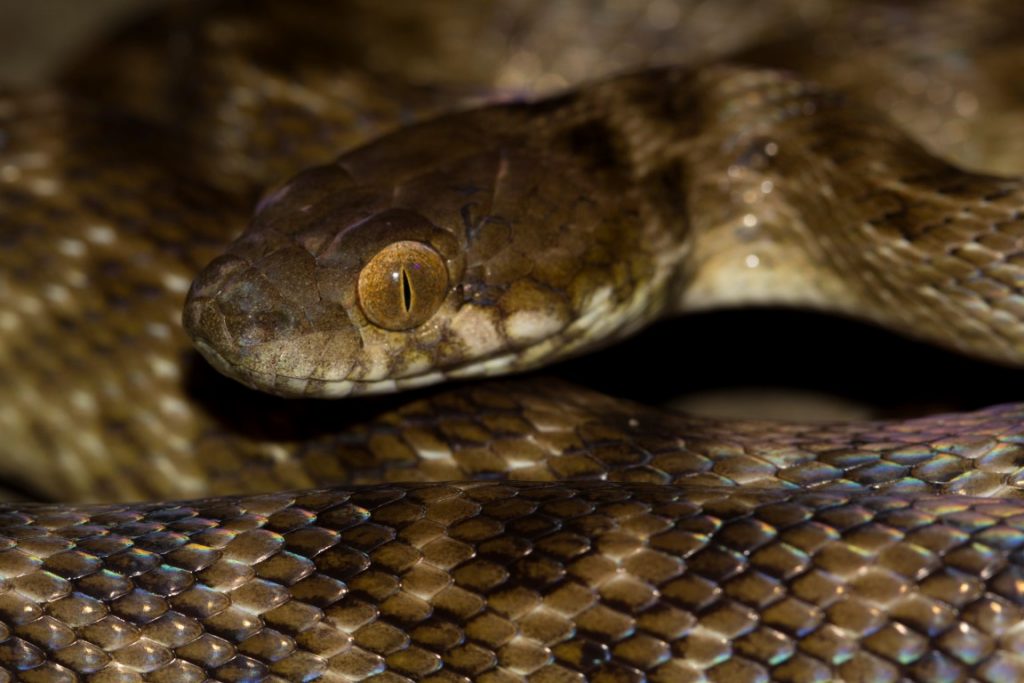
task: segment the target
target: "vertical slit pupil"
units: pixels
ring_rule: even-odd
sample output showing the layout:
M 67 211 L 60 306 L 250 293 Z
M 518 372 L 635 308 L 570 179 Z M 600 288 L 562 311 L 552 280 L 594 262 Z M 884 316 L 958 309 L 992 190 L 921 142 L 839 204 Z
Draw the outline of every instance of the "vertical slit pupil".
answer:
M 403 268 L 401 272 L 403 299 L 404 309 L 407 314 L 411 311 L 412 298 L 411 283 L 407 271 Z

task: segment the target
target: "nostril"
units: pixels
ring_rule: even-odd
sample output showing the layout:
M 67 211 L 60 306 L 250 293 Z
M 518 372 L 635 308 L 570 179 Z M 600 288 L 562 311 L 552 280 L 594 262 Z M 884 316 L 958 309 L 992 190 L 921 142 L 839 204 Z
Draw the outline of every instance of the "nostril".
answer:
M 245 271 L 247 264 L 245 260 L 231 255 L 224 255 L 211 262 L 193 282 L 188 293 L 183 311 L 182 322 L 186 331 L 191 338 L 221 347 L 231 337 L 225 327 L 225 318 L 219 307 L 221 293 L 233 281 L 237 281 L 237 276 Z
M 193 295 L 186 303 L 186 325 L 194 338 L 201 338 L 226 357 L 234 357 L 252 347 L 286 339 L 296 334 L 304 319 L 296 310 L 294 303 L 285 299 L 280 292 L 263 274 L 238 258 L 221 264 L 213 263 L 211 276 L 196 284 Z
M 246 347 L 270 342 L 285 336 L 282 332 L 292 332 L 295 327 L 295 319 L 284 311 L 258 311 L 245 315 L 226 316 L 225 321 L 230 333 L 239 346 Z

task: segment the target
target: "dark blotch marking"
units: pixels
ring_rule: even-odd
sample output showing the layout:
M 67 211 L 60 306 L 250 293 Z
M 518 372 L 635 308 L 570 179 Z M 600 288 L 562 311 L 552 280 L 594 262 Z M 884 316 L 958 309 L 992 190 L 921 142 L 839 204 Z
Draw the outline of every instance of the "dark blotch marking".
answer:
M 654 170 L 644 184 L 650 188 L 654 196 L 654 205 L 660 207 L 667 207 L 669 213 L 665 217 L 669 225 L 674 225 L 688 221 L 687 181 L 685 165 L 680 161 L 676 160 Z
M 658 117 L 673 128 L 677 139 L 692 138 L 700 134 L 707 124 L 703 100 L 698 93 L 699 85 L 694 72 L 673 70 L 668 76 L 668 85 L 662 84 L 653 86 L 657 105 L 651 108 L 651 114 Z
M 569 129 L 566 134 L 569 149 L 575 154 L 592 160 L 598 168 L 619 168 L 623 163 L 616 145 L 617 134 L 603 122 L 599 120 L 591 120 Z

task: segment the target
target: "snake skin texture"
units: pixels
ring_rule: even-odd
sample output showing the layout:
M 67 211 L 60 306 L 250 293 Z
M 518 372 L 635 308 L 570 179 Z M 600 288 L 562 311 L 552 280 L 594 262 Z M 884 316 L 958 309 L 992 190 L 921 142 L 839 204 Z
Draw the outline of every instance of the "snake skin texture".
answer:
M 1015 680 L 1021 671 L 1022 571 L 1018 550 L 1024 539 L 1024 509 L 1016 482 L 1024 471 L 1023 407 L 1011 405 L 970 414 L 858 426 L 746 424 L 741 434 L 729 423 L 674 416 L 558 384 L 520 382 L 452 393 L 416 403 L 347 438 L 353 468 L 386 469 L 395 480 L 506 477 L 536 481 L 376 485 L 176 503 L 74 507 L 7 505 L 0 511 L 3 636 L 0 660 L 17 680 L 301 680 L 655 680 Z M 523 434 L 542 436 L 524 449 Z
M 528 369 L 609 343 L 662 316 L 720 306 L 781 302 L 851 314 L 948 347 L 1014 365 L 1024 357 L 1024 199 L 1019 137 L 1004 134 L 1021 121 L 1021 9 L 991 2 L 716 1 L 395 3 L 176 2 L 107 40 L 38 91 L 0 93 L 0 481 L 27 501 L 0 502 L 0 681 L 357 681 L 508 682 L 1015 681 L 1024 679 L 1024 404 L 896 421 L 845 423 L 733 421 L 681 415 L 552 379 L 522 378 L 424 390 L 424 384 Z M 437 306 L 413 324 L 388 327 L 389 310 L 370 307 L 358 283 L 378 254 L 410 241 L 437 253 L 436 274 L 405 284 L 405 306 Z M 210 364 L 253 388 L 309 398 L 418 388 L 417 398 L 322 401 L 264 396 L 212 371 Z
M 8 589 L 0 599 L 4 625 L 3 663 L 25 681 L 73 680 L 72 675 L 167 681 L 242 680 L 582 680 L 835 680 L 967 679 L 1010 681 L 1019 676 L 1021 560 L 1011 551 L 1021 545 L 1021 504 L 987 499 L 724 489 L 579 482 L 575 484 L 469 484 L 338 489 L 189 503 L 71 509 L 40 507 L 0 512 L 6 540 L 0 563 Z

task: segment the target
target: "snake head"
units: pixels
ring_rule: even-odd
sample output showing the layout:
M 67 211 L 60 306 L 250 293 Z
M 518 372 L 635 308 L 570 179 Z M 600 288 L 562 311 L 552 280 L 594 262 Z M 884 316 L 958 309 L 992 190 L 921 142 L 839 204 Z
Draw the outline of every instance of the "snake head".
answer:
M 522 106 L 458 115 L 405 130 L 341 157 L 336 163 L 304 171 L 263 198 L 244 234 L 198 276 L 188 296 L 183 322 L 200 352 L 219 370 L 255 388 L 286 396 L 330 396 L 393 391 L 456 377 L 491 375 L 524 369 L 565 356 L 637 325 L 649 307 L 653 264 L 640 213 L 627 198 L 628 182 L 607 165 L 596 169 L 594 158 L 547 140 L 538 141 L 520 133 L 530 109 Z

